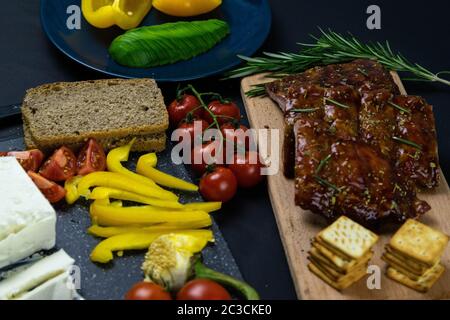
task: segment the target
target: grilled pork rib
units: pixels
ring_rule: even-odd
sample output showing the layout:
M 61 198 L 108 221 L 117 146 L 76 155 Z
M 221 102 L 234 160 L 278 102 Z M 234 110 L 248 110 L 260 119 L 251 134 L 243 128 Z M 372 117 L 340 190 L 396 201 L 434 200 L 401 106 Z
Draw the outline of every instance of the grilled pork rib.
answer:
M 418 199 L 416 195 L 416 188 L 432 188 L 438 185 L 438 163 L 436 134 L 432 109 L 421 97 L 399 96 L 399 92 L 388 71 L 376 62 L 368 60 L 357 60 L 350 63 L 313 68 L 301 74 L 290 76 L 267 85 L 267 91 L 285 113 L 285 136 L 283 152 L 284 171 L 287 176 L 295 176 L 296 204 L 304 208 L 332 219 L 344 214 L 366 225 L 371 225 L 388 218 L 401 221 L 407 218 L 418 216 L 431 209 L 427 203 Z

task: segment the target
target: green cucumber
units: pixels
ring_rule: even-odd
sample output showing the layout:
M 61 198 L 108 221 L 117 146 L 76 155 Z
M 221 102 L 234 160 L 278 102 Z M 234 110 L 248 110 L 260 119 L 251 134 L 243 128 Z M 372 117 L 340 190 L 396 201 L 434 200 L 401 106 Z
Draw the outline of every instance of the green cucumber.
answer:
M 183 60 L 187 60 L 192 58 L 211 49 L 225 37 L 229 34 L 230 30 L 228 24 L 224 21 L 216 19 L 188 22 L 167 23 L 159 25 L 142 27 L 130 30 L 114 39 L 109 49 L 109 52 L 113 60 L 122 65 L 130 67 L 145 68 L 174 63 Z

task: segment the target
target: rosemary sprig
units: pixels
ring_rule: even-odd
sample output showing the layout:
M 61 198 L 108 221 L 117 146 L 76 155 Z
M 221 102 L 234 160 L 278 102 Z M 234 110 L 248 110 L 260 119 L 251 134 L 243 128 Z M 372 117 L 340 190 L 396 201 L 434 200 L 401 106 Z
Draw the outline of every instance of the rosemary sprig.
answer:
M 336 105 L 337 106 L 347 109 L 351 108 L 350 107 L 350 106 L 343 104 L 337 101 L 330 98 L 325 97 L 324 100 L 325 102 L 329 102 Z
M 412 141 L 398 137 L 394 136 L 393 139 L 394 140 L 401 143 L 411 146 L 419 150 L 422 150 L 422 146 Z
M 363 43 L 351 34 L 345 36 L 330 30 L 326 31 L 320 30 L 320 37 L 311 36 L 316 42 L 312 44 L 305 44 L 299 43 L 301 49 L 299 53 L 272 53 L 264 52 L 262 57 L 250 58 L 252 57 L 238 56 L 246 62 L 245 66 L 232 71 L 227 74 L 227 78 L 238 78 L 260 73 L 270 73 L 269 77 L 277 77 L 288 74 L 292 74 L 301 72 L 314 66 L 347 62 L 359 58 L 376 60 L 388 69 L 400 72 L 406 72 L 412 74 L 413 78 L 403 78 L 407 80 L 435 82 L 439 82 L 450 86 L 450 81 L 441 77 L 441 75 L 450 73 L 449 71 L 442 71 L 437 73 L 433 73 L 417 63 L 412 63 L 401 54 L 393 52 L 390 45 L 387 41 L 383 44 L 379 42 L 375 42 Z M 265 93 L 259 87 L 258 90 L 251 92 L 253 96 Z

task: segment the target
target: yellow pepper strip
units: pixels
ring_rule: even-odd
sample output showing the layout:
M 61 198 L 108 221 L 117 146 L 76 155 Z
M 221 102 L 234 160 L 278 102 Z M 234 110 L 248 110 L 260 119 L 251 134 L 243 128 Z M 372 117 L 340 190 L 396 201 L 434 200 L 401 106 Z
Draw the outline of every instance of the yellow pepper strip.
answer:
M 138 250 L 147 250 L 151 243 L 160 236 L 168 232 L 141 233 L 127 233 L 114 236 L 104 240 L 97 245 L 92 252 L 90 257 L 93 262 L 103 263 L 107 263 L 113 259 L 113 251 Z M 182 231 L 169 232 L 171 233 L 191 235 L 204 240 L 203 248 L 209 242 L 214 240 L 213 234 L 211 230 L 184 230 Z
M 155 188 L 132 179 L 127 176 L 118 173 L 108 172 L 93 172 L 83 177 L 78 184 L 78 193 L 88 199 L 90 198 L 90 188 L 97 186 L 114 188 L 135 193 L 143 196 L 160 199 L 177 201 L 178 197 L 174 194 L 166 190 Z
M 213 10 L 222 4 L 222 0 L 153 0 L 153 4 L 155 8 L 164 13 L 170 15 L 180 17 L 185 17 L 194 16 L 207 13 Z
M 108 171 L 122 174 L 143 184 L 147 184 L 151 187 L 163 190 L 165 190 L 160 187 L 153 181 L 150 179 L 141 175 L 135 173 L 129 170 L 122 166 L 121 162 L 128 161 L 130 151 L 136 139 L 137 138 L 133 138 L 128 144 L 111 150 L 107 156 L 107 165 Z
M 139 25 L 150 10 L 153 2 L 149 0 L 82 0 L 82 11 L 85 18 L 90 24 L 98 28 L 107 28 L 116 25 L 125 30 L 135 28 Z
M 103 238 L 107 238 L 121 234 L 128 233 L 137 233 L 142 232 L 146 233 L 159 232 L 166 232 L 183 230 L 188 229 L 198 229 L 205 228 L 211 226 L 211 220 L 209 219 L 194 221 L 191 223 L 186 223 L 181 226 L 174 224 L 166 223 L 150 226 L 143 227 L 135 226 L 104 227 L 96 225 L 91 226 L 88 230 L 88 233 L 94 236 Z
M 92 191 L 89 198 L 94 200 L 101 199 L 116 199 L 135 202 L 154 206 L 162 208 L 183 209 L 185 206 L 176 201 L 170 200 L 162 200 L 148 197 L 144 196 L 134 193 L 118 189 L 102 187 L 95 187 Z M 198 208 L 194 210 L 199 210 Z
M 197 203 L 192 203 L 184 204 L 182 210 L 187 211 L 195 211 L 200 210 L 198 211 L 213 212 L 221 209 L 222 203 L 223 202 L 199 202 Z
M 100 225 L 105 226 L 141 225 L 151 225 L 161 223 L 169 223 L 181 226 L 186 223 L 191 223 L 211 219 L 208 213 L 203 211 L 176 211 L 168 209 L 163 209 L 149 206 L 131 207 L 116 207 L 102 203 L 99 203 L 97 199 L 91 204 L 90 211 L 93 221 Z
M 70 205 L 74 203 L 79 199 L 80 195 L 77 187 L 79 183 L 82 178 L 82 176 L 75 176 L 70 179 L 66 180 L 65 185 L 64 183 L 64 188 L 66 191 L 65 199 L 68 204 Z
M 156 154 L 150 153 L 151 154 L 144 155 L 140 157 L 137 164 L 136 171 L 141 175 L 151 179 L 158 184 L 167 187 L 181 190 L 190 191 L 198 191 L 198 186 L 191 183 L 167 174 L 156 169 L 154 166 L 156 166 Z

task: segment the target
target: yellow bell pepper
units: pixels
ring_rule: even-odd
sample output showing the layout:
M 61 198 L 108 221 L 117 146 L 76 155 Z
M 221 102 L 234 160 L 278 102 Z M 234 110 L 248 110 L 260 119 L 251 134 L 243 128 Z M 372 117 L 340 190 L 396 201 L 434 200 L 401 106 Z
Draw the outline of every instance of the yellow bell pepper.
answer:
M 194 16 L 210 12 L 222 4 L 222 0 L 153 0 L 153 4 L 155 8 L 164 13 L 173 16 L 181 17 L 185 17 Z
M 129 207 L 116 207 L 97 200 L 91 204 L 90 211 L 91 216 L 94 222 L 99 225 L 106 226 L 140 225 L 152 225 L 162 223 L 170 223 L 182 226 L 186 223 L 190 223 L 208 220 L 209 221 L 211 219 L 208 213 L 203 211 L 177 211 L 149 206 Z
M 79 199 L 80 195 L 77 187 L 82 178 L 82 176 L 76 176 L 69 179 L 65 181 L 64 188 L 66 190 L 66 194 L 65 196 L 66 202 L 70 205 L 74 203 Z
M 168 232 L 164 232 L 144 233 L 140 232 L 138 233 L 127 233 L 114 236 L 104 240 L 97 245 L 92 252 L 90 257 L 93 262 L 103 263 L 107 263 L 113 259 L 113 251 L 138 250 L 147 250 L 151 243 L 160 236 Z M 184 234 L 194 236 L 204 240 L 203 248 L 209 242 L 215 240 L 211 230 L 184 230 L 182 231 L 169 232 L 169 233 L 180 234 Z
M 136 28 L 142 21 L 151 9 L 152 4 L 152 0 L 82 0 L 82 11 L 84 16 L 89 23 L 95 27 L 100 28 L 107 28 L 116 25 L 125 30 Z
M 114 188 L 135 193 L 147 197 L 177 201 L 178 197 L 171 192 L 159 188 L 155 188 L 137 181 L 119 173 L 107 172 L 93 172 L 83 177 L 78 184 L 78 193 L 88 199 L 90 198 L 90 188 L 97 186 Z
M 143 227 L 135 226 L 102 227 L 97 225 L 92 226 L 88 229 L 88 233 L 95 236 L 103 238 L 107 238 L 121 234 L 128 233 L 137 233 L 142 232 L 146 233 L 163 232 L 167 232 L 183 230 L 188 229 L 200 229 L 205 228 L 211 226 L 211 219 L 206 219 L 204 220 L 200 220 L 189 223 L 185 223 L 181 226 L 176 224 L 166 223 L 150 226 Z
M 155 183 L 155 182 L 148 178 L 141 175 L 135 173 L 129 170 L 122 166 L 121 162 L 128 161 L 130 151 L 136 139 L 137 138 L 133 138 L 128 144 L 111 150 L 107 156 L 107 165 L 108 171 L 122 174 L 140 183 L 149 185 L 151 187 L 159 189 L 164 190 Z
M 140 157 L 138 161 L 136 169 L 137 173 L 150 179 L 160 185 L 171 188 L 188 191 L 198 191 L 198 186 L 167 174 L 160 171 L 155 168 L 157 162 L 157 158 L 155 153 L 150 153 Z
M 90 199 L 96 200 L 103 199 L 116 199 L 135 202 L 154 206 L 162 208 L 182 209 L 185 207 L 177 201 L 169 200 L 162 200 L 148 197 L 144 196 L 134 193 L 118 189 L 103 187 L 97 187 L 92 190 L 90 195 Z

